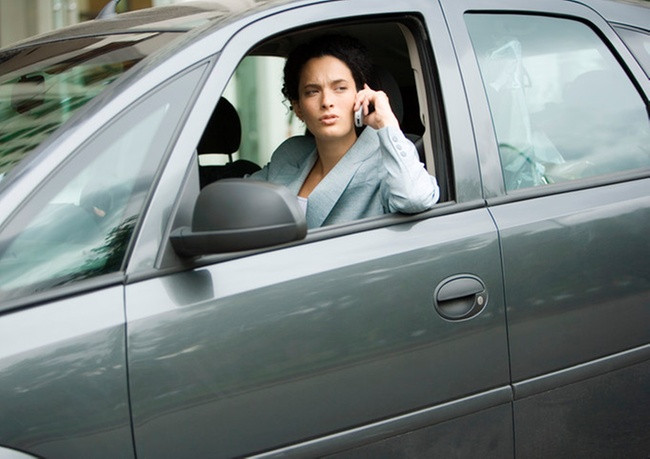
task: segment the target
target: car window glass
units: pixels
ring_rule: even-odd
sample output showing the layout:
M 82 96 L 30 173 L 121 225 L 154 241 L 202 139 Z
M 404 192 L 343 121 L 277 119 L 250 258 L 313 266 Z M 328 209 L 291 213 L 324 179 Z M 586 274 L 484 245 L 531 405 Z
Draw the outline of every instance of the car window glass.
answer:
M 642 168 L 650 166 L 650 125 L 645 103 L 616 58 L 592 29 L 583 23 L 561 18 L 513 15 L 468 14 L 466 21 L 478 61 L 489 103 L 499 148 L 506 189 L 511 190 Z
M 108 36 L 81 38 L 39 44 L 0 53 L 0 149 L 0 180 L 30 152 L 46 139 L 79 109 L 109 86 L 115 80 L 141 60 L 179 35 L 178 33 L 136 33 Z
M 0 299 L 14 298 L 83 279 L 120 270 L 130 237 L 159 164 L 190 95 L 181 90 L 195 87 L 200 72 L 194 71 L 157 92 L 118 120 L 93 139 L 44 186 L 29 205 L 15 217 L 0 237 Z
M 625 27 L 615 27 L 617 32 L 631 51 L 644 70 L 647 76 L 650 78 L 650 33 Z

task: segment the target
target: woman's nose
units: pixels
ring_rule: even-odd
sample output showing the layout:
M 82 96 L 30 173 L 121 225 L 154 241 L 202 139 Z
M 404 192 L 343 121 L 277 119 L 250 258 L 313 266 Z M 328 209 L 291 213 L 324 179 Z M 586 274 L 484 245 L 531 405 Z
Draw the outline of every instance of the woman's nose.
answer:
M 326 90 L 322 92 L 322 98 L 321 102 L 322 108 L 328 108 L 333 106 L 333 105 L 330 92 Z

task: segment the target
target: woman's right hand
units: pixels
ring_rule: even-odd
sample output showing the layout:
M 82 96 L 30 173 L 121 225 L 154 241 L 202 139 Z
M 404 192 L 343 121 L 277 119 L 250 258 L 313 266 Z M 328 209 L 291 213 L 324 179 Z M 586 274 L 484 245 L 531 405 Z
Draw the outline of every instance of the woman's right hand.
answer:
M 365 83 L 364 88 L 358 92 L 353 109 L 356 111 L 359 107 L 363 106 L 363 123 L 377 130 L 387 126 L 399 127 L 399 123 L 393 112 L 387 95 L 382 91 L 376 91 L 372 89 Z M 370 112 L 370 108 L 371 103 L 374 107 L 374 111 Z

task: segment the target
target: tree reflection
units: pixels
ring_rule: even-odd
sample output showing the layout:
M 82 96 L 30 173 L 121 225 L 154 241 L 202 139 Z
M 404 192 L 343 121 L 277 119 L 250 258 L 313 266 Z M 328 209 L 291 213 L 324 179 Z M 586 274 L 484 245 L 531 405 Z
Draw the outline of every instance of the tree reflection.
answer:
M 77 275 L 67 279 L 64 284 L 76 280 L 85 279 L 120 270 L 122 266 L 124 255 L 130 240 L 131 235 L 137 219 L 137 215 L 132 215 L 124 220 L 118 225 L 112 228 L 105 238 L 103 245 L 92 249 L 90 258 L 88 258 L 80 268 Z

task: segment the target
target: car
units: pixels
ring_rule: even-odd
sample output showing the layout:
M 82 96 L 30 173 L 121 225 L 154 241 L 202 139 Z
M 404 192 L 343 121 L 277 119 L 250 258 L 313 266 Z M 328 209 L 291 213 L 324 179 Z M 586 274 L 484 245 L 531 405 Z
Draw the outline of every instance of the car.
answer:
M 647 2 L 592 0 L 353 0 L 217 1 L 157 7 L 87 22 L 29 39 L 0 52 L 0 457 L 358 457 L 645 457 L 650 449 L 650 49 L 650 10 Z M 247 179 L 285 138 L 306 133 L 280 94 L 283 61 L 293 47 L 323 32 L 351 35 L 364 43 L 376 66 L 378 88 L 386 92 L 403 128 L 440 187 L 440 203 L 414 215 L 390 214 L 309 229 L 293 195 L 283 187 Z

